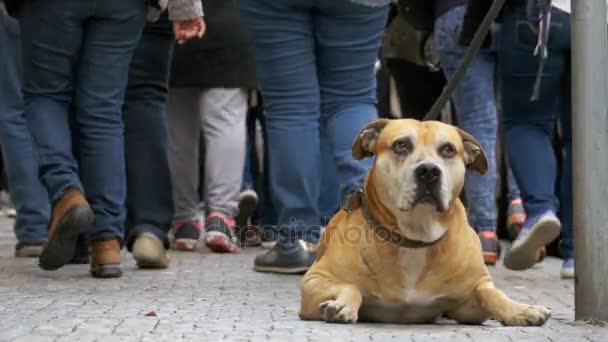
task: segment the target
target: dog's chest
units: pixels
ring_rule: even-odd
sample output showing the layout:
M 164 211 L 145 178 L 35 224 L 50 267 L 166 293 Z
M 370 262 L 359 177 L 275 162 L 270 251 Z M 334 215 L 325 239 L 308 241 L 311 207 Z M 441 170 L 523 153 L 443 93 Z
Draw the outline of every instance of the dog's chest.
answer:
M 372 296 L 364 296 L 360 315 L 365 320 L 400 323 L 410 323 L 429 322 L 434 320 L 443 312 L 450 301 L 440 294 L 428 292 L 417 286 L 420 279 L 433 270 L 427 270 L 427 249 L 408 249 L 401 251 L 398 260 L 399 271 L 394 274 L 398 277 L 392 280 L 400 283 L 396 286 L 387 286 L 387 290 Z

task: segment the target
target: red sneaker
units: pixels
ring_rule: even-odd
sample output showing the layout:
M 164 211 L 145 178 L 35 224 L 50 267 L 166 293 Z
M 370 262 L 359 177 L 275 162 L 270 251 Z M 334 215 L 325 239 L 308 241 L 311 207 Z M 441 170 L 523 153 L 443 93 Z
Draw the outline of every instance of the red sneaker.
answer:
M 174 233 L 175 240 L 174 245 L 174 249 L 182 251 L 194 251 L 198 248 L 198 244 L 200 237 L 201 225 L 200 221 L 196 220 L 194 221 L 190 221 L 177 224 L 174 224 L 172 228 Z
M 500 253 L 500 244 L 496 234 L 494 231 L 483 231 L 478 234 L 481 242 L 483 258 L 486 265 L 495 265 L 498 260 Z
M 206 244 L 213 252 L 224 253 L 240 253 L 239 241 L 235 231 L 236 224 L 234 218 L 229 217 L 221 213 L 211 213 L 206 220 L 206 236 L 205 238 Z

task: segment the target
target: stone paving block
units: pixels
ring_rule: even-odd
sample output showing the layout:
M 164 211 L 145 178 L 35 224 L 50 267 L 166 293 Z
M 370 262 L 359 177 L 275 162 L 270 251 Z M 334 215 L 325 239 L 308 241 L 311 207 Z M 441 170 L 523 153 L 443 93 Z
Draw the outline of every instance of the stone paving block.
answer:
M 11 342 L 52 342 L 57 338 L 55 337 L 42 335 L 38 335 L 30 334 L 32 335 L 21 336 L 17 338 L 12 340 Z
M 159 322 L 156 318 L 152 317 L 146 318 L 129 318 L 125 319 L 118 325 L 114 331 L 114 335 L 123 335 L 140 336 L 147 332 L 153 331 Z

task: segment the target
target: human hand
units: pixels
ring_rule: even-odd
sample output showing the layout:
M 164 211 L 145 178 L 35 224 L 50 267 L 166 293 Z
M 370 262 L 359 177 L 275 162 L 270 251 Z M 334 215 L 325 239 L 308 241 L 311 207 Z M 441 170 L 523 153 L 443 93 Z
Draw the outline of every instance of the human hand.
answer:
M 205 34 L 206 26 L 203 17 L 199 17 L 191 20 L 181 21 L 177 21 L 173 22 L 173 29 L 176 40 L 178 44 L 182 44 L 191 39 L 196 37 L 200 38 Z

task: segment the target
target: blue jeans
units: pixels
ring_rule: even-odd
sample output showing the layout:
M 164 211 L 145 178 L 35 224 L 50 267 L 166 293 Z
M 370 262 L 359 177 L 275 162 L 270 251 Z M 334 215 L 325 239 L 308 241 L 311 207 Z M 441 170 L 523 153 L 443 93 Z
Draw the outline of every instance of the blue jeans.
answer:
M 479 53 L 456 88 L 453 97 L 460 127 L 474 136 L 481 144 L 486 154 L 488 162 L 488 171 L 485 176 L 475 172 L 467 171 L 466 175 L 465 188 L 469 220 L 472 227 L 480 231 L 494 231 L 496 227 L 496 183 L 497 177 L 495 152 L 496 148 L 498 122 L 495 99 L 494 84 L 495 55 L 486 50 Z M 452 76 L 466 48 L 458 44 L 460 28 L 466 11 L 466 6 L 459 6 L 448 11 L 436 20 L 434 39 L 446 79 Z
M 136 237 L 143 233 L 152 233 L 164 242 L 165 247 L 170 248 L 167 234 L 171 226 L 174 211 L 168 155 L 167 108 L 168 86 L 174 41 L 171 23 L 165 13 L 157 22 L 147 23 L 132 59 L 123 110 L 125 129 L 125 148 L 127 183 L 127 212 L 126 225 L 127 247 L 130 248 Z
M 251 31 L 254 47 L 261 93 L 264 99 L 269 149 L 269 165 L 272 199 L 278 214 L 278 222 L 283 242 L 288 243 L 300 238 L 314 241 L 319 238 L 321 210 L 319 203 L 322 170 L 321 143 L 321 131 L 327 132 L 329 148 L 336 164 L 342 195 L 360 188 L 372 160 L 355 161 L 351 153 L 352 143 L 362 127 L 377 116 L 374 66 L 389 7 L 375 8 L 358 5 L 346 0 L 323 1 L 299 0 L 240 0 L 242 20 Z
M 40 166 L 40 176 L 53 204 L 69 189 L 76 188 L 84 192 L 95 214 L 96 221 L 89 231 L 89 238 L 93 240 L 116 238 L 122 239 L 124 229 L 126 186 L 122 108 L 130 61 L 142 31 L 145 19 L 145 3 L 140 0 L 79 1 L 75 0 L 55 0 L 51 1 L 25 1 L 22 11 L 21 19 L 24 72 L 24 96 L 26 117 L 37 149 Z M 78 164 L 72 152 L 72 147 L 69 114 L 72 109 L 78 132 Z
M 549 54 L 545 64 L 540 91 L 540 98 L 536 101 L 530 101 L 539 63 L 533 52 L 536 42 L 536 34 L 533 29 L 536 25 L 527 16 L 524 9 L 507 8 L 503 21 L 498 59 L 499 65 L 498 69 L 503 91 L 502 102 L 504 125 L 508 154 L 513 172 L 521 191 L 526 212 L 529 217 L 535 216 L 550 210 L 560 214 L 562 223 L 561 255 L 566 258 L 573 257 L 572 233 L 572 163 L 570 53 L 570 16 L 558 10 L 553 10 L 549 44 Z M 556 181 L 558 173 L 558 167 L 553 149 L 552 138 L 556 122 L 556 113 L 560 113 L 560 119 L 565 156 L 562 174 L 561 195 L 559 201 L 556 193 Z
M 19 26 L 16 20 L 0 13 L 0 78 L 0 144 L 5 162 L 10 191 L 17 213 L 14 229 L 18 241 L 31 244 L 40 243 L 46 239 L 50 212 L 47 194 L 38 177 L 38 164 L 36 160 L 32 138 L 23 112 L 22 83 L 22 69 L 19 60 Z

